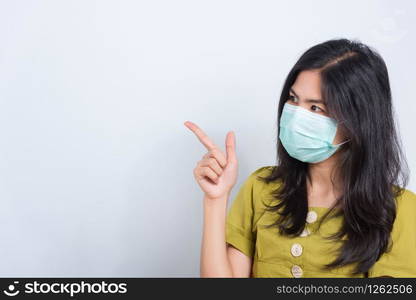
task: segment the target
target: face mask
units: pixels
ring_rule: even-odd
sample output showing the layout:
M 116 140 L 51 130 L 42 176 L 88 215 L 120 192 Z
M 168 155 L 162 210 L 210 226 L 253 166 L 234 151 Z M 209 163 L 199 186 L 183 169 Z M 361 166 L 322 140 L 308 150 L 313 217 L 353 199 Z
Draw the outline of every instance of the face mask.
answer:
M 335 153 L 338 148 L 343 144 L 349 141 L 348 140 L 336 145 L 332 145 L 337 129 L 337 123 L 334 119 L 311 112 L 301 107 L 285 103 L 280 120 L 279 138 L 289 155 L 294 158 L 304 162 L 314 163 L 322 161 L 328 158 Z

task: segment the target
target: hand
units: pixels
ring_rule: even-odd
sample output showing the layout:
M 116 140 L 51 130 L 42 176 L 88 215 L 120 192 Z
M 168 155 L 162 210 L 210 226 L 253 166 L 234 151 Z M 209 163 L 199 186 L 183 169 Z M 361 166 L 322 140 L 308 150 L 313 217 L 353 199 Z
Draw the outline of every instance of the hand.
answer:
M 226 138 L 226 156 L 197 125 L 188 121 L 183 124 L 190 129 L 198 138 L 208 151 L 198 163 L 193 172 L 195 179 L 207 197 L 213 199 L 217 199 L 229 195 L 233 186 L 235 185 L 238 173 L 238 164 L 235 149 L 235 136 L 233 131 L 228 132 Z

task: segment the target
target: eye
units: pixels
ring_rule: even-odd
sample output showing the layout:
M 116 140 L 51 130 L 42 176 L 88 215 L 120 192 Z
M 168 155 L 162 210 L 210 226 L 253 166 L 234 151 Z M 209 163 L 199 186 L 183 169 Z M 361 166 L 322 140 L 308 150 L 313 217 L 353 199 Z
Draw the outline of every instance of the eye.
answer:
M 319 107 L 315 105 L 312 105 L 311 107 L 313 111 L 317 111 L 320 112 L 318 111 L 322 112 L 326 112 L 324 110 Z M 313 109 L 313 108 L 317 108 L 318 110 Z
M 289 95 L 288 98 L 288 100 L 293 101 L 295 102 L 295 98 L 296 100 L 295 96 L 291 95 Z

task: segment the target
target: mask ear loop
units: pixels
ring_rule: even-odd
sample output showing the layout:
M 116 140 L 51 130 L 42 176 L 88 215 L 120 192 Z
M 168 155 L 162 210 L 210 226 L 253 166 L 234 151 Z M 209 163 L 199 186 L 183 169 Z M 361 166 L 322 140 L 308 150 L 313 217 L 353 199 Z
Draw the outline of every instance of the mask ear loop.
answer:
M 346 141 L 342 142 L 339 144 L 336 145 L 339 146 L 340 146 L 350 141 L 352 139 L 347 139 Z
M 336 145 L 339 146 L 340 146 L 352 140 L 350 139 L 348 139 Z M 337 121 L 337 125 L 340 124 L 344 123 L 346 121 L 344 120 L 342 121 Z

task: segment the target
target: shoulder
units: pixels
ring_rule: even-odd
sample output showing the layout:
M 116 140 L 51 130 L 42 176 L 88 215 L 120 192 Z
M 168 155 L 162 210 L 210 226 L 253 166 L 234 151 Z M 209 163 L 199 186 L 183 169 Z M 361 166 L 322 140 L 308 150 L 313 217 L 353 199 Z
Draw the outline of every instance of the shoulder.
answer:
M 249 180 L 253 181 L 253 183 L 262 184 L 260 183 L 265 183 L 265 181 L 261 179 L 269 176 L 279 167 L 277 166 L 263 166 L 261 167 L 260 167 L 251 172 L 249 176 Z M 270 184 L 272 185 L 277 182 L 274 181 L 272 181 L 268 183 L 265 184 Z
M 409 244 L 416 245 L 416 194 L 412 191 L 407 189 L 403 189 L 400 195 L 396 197 L 396 216 L 391 233 L 393 242 L 393 248 L 396 248 L 396 253 L 399 253 L 405 251 Z
M 273 173 L 274 169 L 277 166 L 262 166 L 252 171 L 246 180 L 247 184 L 248 184 L 253 187 L 254 190 L 258 193 L 259 193 L 265 189 L 269 188 L 274 183 L 272 182 L 267 183 L 264 179 L 264 178 L 268 177 Z
M 408 189 L 403 189 L 402 193 L 396 198 L 397 215 L 398 214 L 411 216 L 412 218 L 416 218 L 416 194 L 412 191 Z
M 391 239 L 392 243 L 389 248 L 380 258 L 369 271 L 369 277 L 387 276 L 400 277 L 414 277 L 416 273 L 416 258 L 414 254 L 414 250 L 416 245 L 416 194 L 412 191 L 407 189 L 403 189 L 401 194 L 396 197 L 396 218 L 393 225 L 393 229 L 391 233 Z
M 248 176 L 253 180 L 258 180 L 258 176 L 262 176 L 262 177 L 270 175 L 275 167 L 276 166 L 263 166 L 261 167 L 260 167 L 251 172 L 252 173 Z
M 279 186 L 278 182 L 273 180 L 267 183 L 264 179 L 270 176 L 273 172 L 277 166 L 263 166 L 258 168 L 251 172 L 247 179 L 247 184 L 251 186 L 252 197 L 253 205 L 254 209 L 260 212 L 263 212 L 265 207 L 272 202 L 275 198 L 272 194 Z
M 413 231 L 416 231 L 416 195 L 414 192 L 408 189 L 403 189 L 402 193 L 396 198 L 396 209 L 397 207 L 396 215 L 396 219 L 395 223 L 404 225 L 408 225 L 409 223 L 414 222 L 415 228 L 412 228 Z

